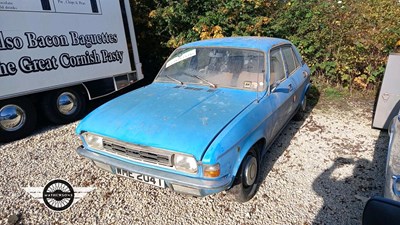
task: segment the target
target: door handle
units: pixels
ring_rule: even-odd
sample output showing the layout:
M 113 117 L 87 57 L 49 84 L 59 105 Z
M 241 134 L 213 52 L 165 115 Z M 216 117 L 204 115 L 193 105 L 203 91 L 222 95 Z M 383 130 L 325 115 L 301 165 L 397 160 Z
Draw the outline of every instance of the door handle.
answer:
M 288 87 L 290 93 L 293 89 L 292 84 L 289 84 Z
M 308 72 L 304 71 L 303 72 L 303 76 L 305 79 L 308 75 Z

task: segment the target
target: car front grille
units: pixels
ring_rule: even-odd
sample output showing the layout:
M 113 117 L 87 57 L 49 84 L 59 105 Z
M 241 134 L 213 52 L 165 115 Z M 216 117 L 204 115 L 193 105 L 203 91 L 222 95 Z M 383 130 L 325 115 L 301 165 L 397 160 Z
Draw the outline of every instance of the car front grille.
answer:
M 105 151 L 115 154 L 123 156 L 133 160 L 139 161 L 166 166 L 168 167 L 172 167 L 172 161 L 173 153 L 166 151 L 161 150 L 148 147 L 145 147 L 137 145 L 125 143 L 114 140 L 103 139 L 103 144 Z

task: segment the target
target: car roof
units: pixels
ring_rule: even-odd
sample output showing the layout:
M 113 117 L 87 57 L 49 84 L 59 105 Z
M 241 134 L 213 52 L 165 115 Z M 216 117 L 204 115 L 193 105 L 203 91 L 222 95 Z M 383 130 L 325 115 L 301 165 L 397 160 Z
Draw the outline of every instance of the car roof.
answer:
M 282 44 L 292 44 L 287 40 L 278 38 L 264 37 L 229 37 L 225 38 L 220 38 L 198 41 L 186 44 L 179 48 L 200 47 L 231 47 L 236 48 L 255 49 L 267 52 L 274 46 Z

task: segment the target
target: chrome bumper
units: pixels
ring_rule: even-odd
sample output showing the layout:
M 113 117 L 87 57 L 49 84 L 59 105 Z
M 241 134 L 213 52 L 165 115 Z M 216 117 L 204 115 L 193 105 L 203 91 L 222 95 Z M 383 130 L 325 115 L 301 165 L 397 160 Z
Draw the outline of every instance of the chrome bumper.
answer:
M 213 180 L 207 180 L 196 178 L 189 177 L 182 175 L 163 171 L 151 168 L 144 167 L 129 163 L 93 152 L 84 148 L 85 147 L 81 146 L 77 148 L 77 153 L 82 156 L 91 160 L 94 161 L 109 165 L 112 167 L 112 173 L 116 174 L 115 173 L 115 168 L 120 168 L 132 172 L 150 176 L 153 177 L 164 180 L 167 186 L 177 192 L 201 197 L 220 192 L 229 188 L 233 182 L 233 178 L 227 176 Z M 179 185 L 182 188 L 178 188 Z M 195 193 L 192 191 L 195 190 Z

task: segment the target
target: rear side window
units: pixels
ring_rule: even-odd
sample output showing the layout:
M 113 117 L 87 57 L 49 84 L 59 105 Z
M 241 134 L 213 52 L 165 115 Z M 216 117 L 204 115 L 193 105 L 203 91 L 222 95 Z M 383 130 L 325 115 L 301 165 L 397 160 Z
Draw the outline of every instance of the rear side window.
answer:
M 271 51 L 270 60 L 270 85 L 271 85 L 278 81 L 285 79 L 285 71 L 282 56 L 280 49 L 275 49 Z
M 283 56 L 284 56 L 288 71 L 289 75 L 290 74 L 297 68 L 298 64 L 298 62 L 296 63 L 297 60 L 295 56 L 291 47 L 289 46 L 285 47 L 283 47 L 282 50 Z
M 292 49 L 294 53 L 295 57 L 299 63 L 300 66 L 304 64 L 304 62 L 301 56 L 295 46 L 292 46 Z

